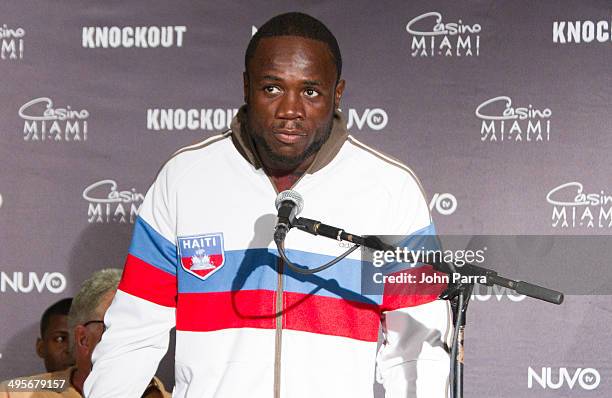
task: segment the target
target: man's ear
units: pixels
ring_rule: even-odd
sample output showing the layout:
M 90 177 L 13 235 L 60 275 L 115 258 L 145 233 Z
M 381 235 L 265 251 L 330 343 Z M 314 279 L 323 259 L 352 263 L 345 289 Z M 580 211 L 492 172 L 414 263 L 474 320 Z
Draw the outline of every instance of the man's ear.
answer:
M 334 105 L 335 109 L 341 108 L 340 107 L 340 103 L 345 87 L 345 80 L 341 79 L 337 84 L 335 90 L 334 101 Z
M 44 358 L 46 353 L 45 352 L 44 341 L 41 339 L 43 338 L 38 337 L 36 343 L 36 351 L 37 355 L 41 358 Z
M 74 328 L 74 345 L 76 349 L 76 352 L 82 353 L 85 352 L 85 353 L 89 351 L 89 346 L 90 344 L 86 326 L 79 325 Z
M 248 102 L 249 83 L 248 74 L 245 70 L 243 73 L 243 89 L 244 103 L 247 104 Z

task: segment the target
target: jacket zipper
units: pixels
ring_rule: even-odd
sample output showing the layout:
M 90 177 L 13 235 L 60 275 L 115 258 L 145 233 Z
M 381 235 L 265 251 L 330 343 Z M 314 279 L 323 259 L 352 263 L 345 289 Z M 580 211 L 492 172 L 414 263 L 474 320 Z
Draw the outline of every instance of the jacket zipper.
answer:
M 278 258 L 277 263 L 277 290 L 275 308 L 276 325 L 275 326 L 275 356 L 274 379 L 274 398 L 280 398 L 281 378 L 281 361 L 282 339 L 283 303 L 283 271 L 284 265 L 282 259 Z
M 275 353 L 274 376 L 274 398 L 281 398 L 281 362 L 282 340 L 283 302 L 283 293 L 284 289 L 283 284 L 283 280 L 284 264 L 280 256 L 277 261 L 277 290 L 275 308 Z M 293 189 L 302 179 L 308 172 L 312 166 L 311 164 L 306 171 L 293 183 L 290 189 Z M 270 176 L 267 176 L 277 196 L 279 192 L 273 180 Z

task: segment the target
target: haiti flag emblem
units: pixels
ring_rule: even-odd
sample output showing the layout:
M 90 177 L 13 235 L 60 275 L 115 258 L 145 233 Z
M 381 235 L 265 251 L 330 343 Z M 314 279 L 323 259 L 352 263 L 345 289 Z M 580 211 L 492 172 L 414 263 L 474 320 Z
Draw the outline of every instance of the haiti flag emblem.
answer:
M 223 266 L 225 259 L 222 233 L 213 233 L 194 236 L 182 237 L 178 237 L 178 248 L 179 256 L 183 269 L 204 281 L 206 279 Z

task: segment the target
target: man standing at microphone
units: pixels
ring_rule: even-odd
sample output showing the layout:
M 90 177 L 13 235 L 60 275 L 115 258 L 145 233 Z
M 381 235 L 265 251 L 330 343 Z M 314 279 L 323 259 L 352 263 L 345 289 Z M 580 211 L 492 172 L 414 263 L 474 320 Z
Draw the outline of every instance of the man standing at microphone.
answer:
M 105 317 L 106 331 L 93 356 L 93 369 L 84 386 L 87 398 L 138 397 L 147 385 L 168 348 L 168 331 L 176 325 L 176 383 L 173 397 L 222 398 L 279 398 L 372 397 L 374 372 L 385 387 L 387 398 L 443 398 L 447 396 L 449 357 L 446 349 L 451 329 L 448 303 L 436 299 L 443 286 L 427 293 L 369 296 L 360 292 L 362 274 L 357 261 L 348 259 L 315 275 L 304 275 L 290 271 L 279 257 L 272 239 L 276 194 L 290 188 L 300 193 L 305 201 L 304 216 L 321 219 L 360 234 L 411 235 L 433 233 L 429 211 L 419 183 L 408 167 L 362 144 L 347 133 L 345 121 L 337 110 L 346 84 L 341 78 L 342 61 L 336 38 L 320 21 L 299 12 L 272 17 L 254 36 L 246 49 L 243 105 L 229 131 L 177 152 L 162 168 L 141 207 L 120 287 Z M 291 262 L 312 268 L 340 254 L 337 242 L 295 232 L 284 241 Z M 377 338 L 381 323 L 385 339 L 377 354 Z

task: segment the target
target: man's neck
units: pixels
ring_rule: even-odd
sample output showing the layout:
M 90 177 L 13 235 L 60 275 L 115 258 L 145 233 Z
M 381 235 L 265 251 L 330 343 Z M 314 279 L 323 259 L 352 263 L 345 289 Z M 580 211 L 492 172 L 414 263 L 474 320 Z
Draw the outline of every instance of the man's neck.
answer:
M 72 385 L 82 397 L 84 395 L 83 393 L 83 389 L 84 383 L 89 374 L 89 371 L 86 372 L 81 370 L 82 368 L 77 365 L 70 378 L 70 381 Z
M 281 168 L 266 160 L 257 149 L 257 151 L 260 159 L 263 165 L 264 170 L 274 184 L 278 192 L 281 192 L 288 189 L 291 189 L 294 184 L 299 180 L 308 169 L 313 162 L 316 154 L 311 155 L 310 157 L 304 160 L 301 164 L 296 167 L 291 169 Z
M 271 179 L 275 186 L 278 192 L 281 192 L 290 189 L 300 178 L 304 173 L 299 171 L 289 171 L 291 172 L 283 171 L 271 171 L 266 168 L 266 172 Z

